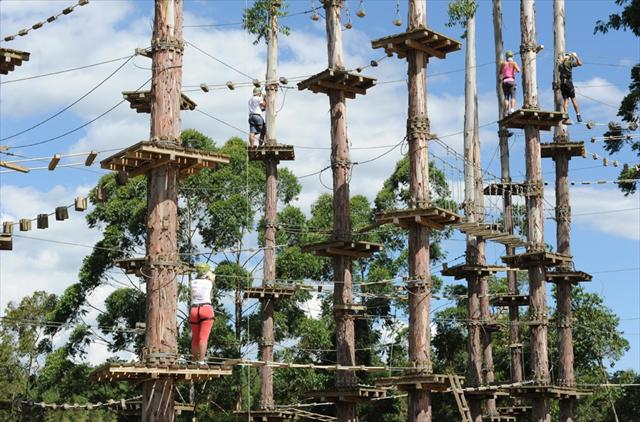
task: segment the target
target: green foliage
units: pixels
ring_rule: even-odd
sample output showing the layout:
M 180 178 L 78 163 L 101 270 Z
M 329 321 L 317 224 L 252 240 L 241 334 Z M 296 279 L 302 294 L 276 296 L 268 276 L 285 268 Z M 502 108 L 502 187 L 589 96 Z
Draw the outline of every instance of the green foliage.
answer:
M 631 30 L 636 37 L 640 37 L 640 0 L 614 0 L 617 5 L 623 7 L 620 13 L 610 15 L 607 21 L 598 20 L 593 33 L 606 33 L 610 30 Z M 622 100 L 617 114 L 625 122 L 631 123 L 640 121 L 640 62 L 631 69 L 631 82 L 629 86 L 629 92 Z M 611 128 L 603 136 L 618 138 L 611 140 L 605 140 L 605 149 L 611 153 L 619 152 L 627 142 L 640 158 L 640 141 L 625 140 L 622 128 L 619 128 Z M 632 167 L 627 170 L 623 169 L 618 178 L 624 180 L 640 179 L 640 169 Z M 636 193 L 638 181 L 619 182 L 619 188 L 627 195 Z
M 461 38 L 466 38 L 466 27 L 469 18 L 473 17 L 476 13 L 478 5 L 475 0 L 453 0 L 449 2 L 448 8 L 449 20 L 446 25 L 449 27 L 453 27 L 458 25 L 465 29 L 465 31 Z
M 244 10 L 243 12 L 242 27 L 257 38 L 252 42 L 257 45 L 263 37 L 268 44 L 269 41 L 269 18 L 271 14 L 280 17 L 287 16 L 287 4 L 282 0 L 254 0 L 253 6 Z M 278 31 L 285 35 L 290 35 L 290 27 L 279 25 Z

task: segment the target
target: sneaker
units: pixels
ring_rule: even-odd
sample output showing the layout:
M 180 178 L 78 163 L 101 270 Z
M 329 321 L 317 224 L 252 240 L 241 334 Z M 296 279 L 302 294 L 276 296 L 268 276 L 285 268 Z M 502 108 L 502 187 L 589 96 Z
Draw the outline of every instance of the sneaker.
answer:
M 513 114 L 515 110 L 512 108 L 509 110 L 509 114 Z
M 580 114 L 576 114 L 576 118 L 578 122 L 582 122 L 582 119 Z
M 573 121 L 569 118 L 566 119 L 562 121 L 564 122 L 561 122 L 565 125 L 572 125 L 573 123 Z
M 201 361 L 197 361 L 198 366 L 199 365 L 206 366 L 207 364 L 208 363 L 204 360 L 199 360 Z

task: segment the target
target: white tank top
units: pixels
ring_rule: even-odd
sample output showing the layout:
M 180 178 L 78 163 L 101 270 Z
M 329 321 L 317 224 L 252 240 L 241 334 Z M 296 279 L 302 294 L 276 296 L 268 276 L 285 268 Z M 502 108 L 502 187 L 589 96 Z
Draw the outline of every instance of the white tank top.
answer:
M 205 303 L 211 303 L 211 292 L 213 284 L 209 279 L 196 279 L 191 281 L 191 304 L 194 305 Z

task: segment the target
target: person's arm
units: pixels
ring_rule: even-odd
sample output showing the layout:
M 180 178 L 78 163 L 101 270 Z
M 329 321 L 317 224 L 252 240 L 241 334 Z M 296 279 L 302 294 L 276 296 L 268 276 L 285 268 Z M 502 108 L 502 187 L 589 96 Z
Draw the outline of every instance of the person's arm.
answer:
M 516 72 L 520 72 L 521 71 L 519 66 L 515 60 L 513 61 L 516 71 Z
M 580 58 L 578 57 L 577 53 L 573 52 L 572 55 L 574 57 L 575 61 L 575 66 L 582 66 L 582 62 Z

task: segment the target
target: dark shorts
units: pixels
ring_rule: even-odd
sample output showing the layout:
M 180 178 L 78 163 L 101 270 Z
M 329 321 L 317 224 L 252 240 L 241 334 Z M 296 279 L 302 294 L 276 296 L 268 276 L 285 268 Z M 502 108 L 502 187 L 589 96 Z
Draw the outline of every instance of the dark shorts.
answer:
M 511 99 L 515 96 L 516 90 L 516 86 L 515 81 L 510 81 L 512 82 L 503 82 L 502 85 L 502 89 L 506 100 L 510 100 Z
M 563 99 L 566 99 L 575 98 L 575 89 L 573 83 L 571 79 L 567 79 L 569 80 L 561 80 L 560 84 L 560 88 Z
M 261 134 L 264 132 L 265 128 L 265 123 L 262 117 L 262 116 L 255 114 L 251 114 L 249 117 L 248 121 L 250 126 L 250 132 L 256 134 Z

